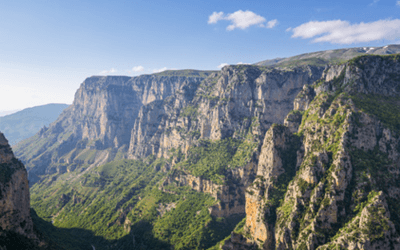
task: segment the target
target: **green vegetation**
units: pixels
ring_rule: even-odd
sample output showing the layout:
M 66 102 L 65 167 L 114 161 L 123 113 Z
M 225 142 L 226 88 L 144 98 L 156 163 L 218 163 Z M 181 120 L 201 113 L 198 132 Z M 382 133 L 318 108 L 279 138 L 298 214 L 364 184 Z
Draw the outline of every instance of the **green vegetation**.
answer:
M 40 217 L 48 220 L 53 219 L 56 226 L 70 228 L 76 227 L 93 231 L 98 235 L 107 235 L 107 239 L 112 239 L 119 238 L 126 235 L 122 228 L 115 223 L 118 219 L 119 214 L 116 210 L 121 209 L 123 210 L 137 202 L 138 196 L 147 191 L 146 187 L 154 184 L 162 178 L 163 174 L 155 171 L 153 166 L 148 166 L 142 162 L 136 161 L 121 160 L 103 165 L 83 175 L 77 180 L 75 185 L 71 185 L 66 181 L 61 180 L 55 183 L 47 182 L 38 183 L 31 188 L 31 202 L 32 206 L 38 213 Z M 83 217 L 87 219 L 75 219 Z
M 384 215 L 386 211 L 383 205 L 378 205 L 380 206 L 372 206 L 367 208 L 367 209 L 370 214 L 369 220 L 366 223 L 366 228 L 362 230 L 364 234 L 368 235 L 371 242 L 374 242 L 379 240 L 383 240 L 385 237 L 385 233 L 390 229 L 388 221 L 390 221 Z
M 285 202 L 282 206 L 278 208 L 278 211 L 282 212 L 281 222 L 282 221 L 286 221 L 289 217 L 292 212 L 293 212 L 294 208 L 294 201 L 293 199 L 289 199 L 289 201 Z
M 34 231 L 42 237 L 46 242 L 50 242 L 48 244 L 56 249 L 70 249 L 83 250 L 90 249 L 90 243 L 86 242 L 85 243 L 85 239 L 95 237 L 92 232 L 82 229 L 72 229 L 58 228 L 51 224 L 53 223 L 44 220 L 38 216 L 34 209 L 31 209 L 31 215 L 34 225 Z M 100 237 L 98 237 L 97 241 L 106 241 Z M 25 249 L 30 249 L 29 247 Z
M 360 94 L 355 95 L 351 97 L 357 107 L 366 113 L 372 115 L 376 117 L 386 126 L 391 130 L 397 133 L 397 135 L 400 135 L 400 101 L 398 97 L 392 97 L 377 95 L 369 95 L 358 93 Z
M 108 249 L 125 249 L 133 247 L 132 238 L 134 237 L 136 246 L 142 246 L 141 249 L 168 249 L 173 245 L 175 249 L 207 249 L 227 237 L 237 224 L 242 220 L 242 216 L 227 218 L 214 218 L 209 213 L 208 208 L 216 203 L 215 199 L 209 195 L 193 191 L 188 187 L 164 186 L 165 192 L 159 189 L 160 181 L 167 175 L 160 170 L 167 160 L 148 157 L 142 161 L 128 160 L 119 160 L 88 170 L 78 177 L 75 173 L 67 173 L 58 176 L 56 182 L 52 177 L 33 186 L 31 190 L 31 204 L 41 218 L 36 217 L 37 225 L 41 232 L 48 237 L 55 240 L 67 249 L 89 249 L 91 244 L 99 250 Z
M 348 61 L 349 66 L 355 66 L 359 68 L 364 70 L 364 69 L 366 65 L 366 59 L 374 58 L 379 58 L 381 63 L 384 62 L 389 63 L 389 64 L 400 60 L 400 55 L 398 54 L 395 54 L 391 55 L 361 55 L 353 58 Z
M 315 57 L 313 58 L 308 58 L 304 59 L 292 60 L 284 62 L 279 63 L 275 66 L 280 67 L 288 67 L 290 68 L 302 66 L 309 65 L 315 66 L 322 67 L 330 63 L 330 61 L 321 58 Z M 340 62 L 342 61 L 336 60 L 332 60 L 332 62 Z
M 186 70 L 168 70 L 158 73 L 157 73 L 153 75 L 162 76 L 170 76 L 189 77 L 198 77 L 205 78 L 209 76 L 211 74 L 216 72 L 218 71 L 204 71 L 188 69 Z
M 243 218 L 240 216 L 233 216 L 228 220 L 232 221 L 231 226 L 235 224 L 237 224 L 236 225 L 232 231 L 238 234 L 244 234 L 244 227 L 246 222 L 246 218 L 244 218 L 239 222 L 238 223 L 238 219 Z M 222 246 L 225 242 L 227 240 L 231 238 L 231 234 L 228 235 L 230 236 L 228 236 L 221 241 L 216 244 L 208 249 L 209 250 L 218 250 L 222 249 L 219 247 Z
M 231 230 L 244 235 L 244 217 L 216 218 L 210 215 L 209 208 L 218 202 L 210 195 L 193 191 L 187 186 L 183 186 L 174 178 L 187 173 L 210 180 L 214 183 L 229 185 L 238 181 L 227 177 L 227 170 L 242 167 L 255 160 L 259 144 L 258 139 L 249 132 L 261 125 L 258 117 L 252 117 L 250 131 L 239 133 L 239 139 L 227 138 L 215 141 L 201 140 L 184 155 L 180 147 L 170 150 L 170 159 L 156 159 L 154 155 L 142 160 L 119 160 L 97 167 L 85 165 L 97 158 L 98 151 L 89 149 L 74 152 L 84 163 L 71 173 L 55 174 L 32 187 L 32 205 L 44 219 L 34 218 L 41 231 L 69 249 L 87 249 L 93 244 L 98 250 L 127 248 L 160 249 L 219 249 L 219 245 L 229 238 Z M 316 235 L 318 243 L 335 240 L 344 233 L 356 232 L 355 226 L 360 213 L 366 209 L 373 217 L 365 223 L 365 228 L 358 231 L 368 235 L 372 241 L 382 240 L 389 227 L 388 220 L 384 215 L 385 207 L 372 204 L 379 193 L 388 194 L 390 186 L 398 186 L 398 180 L 390 169 L 396 167 L 378 147 L 369 151 L 353 148 L 343 139 L 357 136 L 347 129 L 352 125 L 363 126 L 359 120 L 362 112 L 376 116 L 388 128 L 400 135 L 400 101 L 395 98 L 359 94 L 350 96 L 342 90 L 345 73 L 345 69 L 332 83 L 337 92 L 322 93 L 315 97 L 306 112 L 295 111 L 291 113 L 292 119 L 301 120 L 300 132 L 294 135 L 287 133 L 287 127 L 275 124 L 270 128 L 284 140 L 283 147 L 276 146 L 275 149 L 282 161 L 283 173 L 276 179 L 272 179 L 272 184 L 267 191 L 269 199 L 264 201 L 268 212 L 267 222 L 282 227 L 289 227 L 292 241 L 299 243 L 298 249 L 307 249 L 306 241 L 311 232 Z M 210 95 L 218 80 L 207 78 L 200 87 L 199 95 L 212 101 L 226 103 L 231 100 Z M 400 230 L 400 206 L 397 199 L 387 197 L 389 212 L 397 230 Z M 335 223 L 324 222 L 324 227 L 320 227 L 320 218 L 329 212 L 332 205 L 336 206 L 339 212 L 345 211 L 346 216 L 340 216 Z M 292 60 L 288 67 L 305 64 L 321 65 L 328 63 L 319 58 Z M 195 119 L 199 115 L 197 106 L 192 105 L 182 109 L 180 116 Z M 298 152 L 302 152 L 303 136 L 308 144 L 301 166 L 297 169 Z M 188 132 L 185 128 L 177 127 L 177 131 L 193 138 L 200 138 L 200 131 L 196 130 Z M 238 82 L 246 81 L 242 73 L 250 66 L 240 65 L 233 67 L 239 71 Z M 266 180 L 263 176 L 256 176 L 254 187 L 262 188 Z M 168 71 L 157 75 L 190 75 L 195 73 L 183 71 L 179 73 Z M 351 170 L 352 179 L 343 184 L 340 179 Z M 165 172 L 164 164 L 170 165 L 173 161 L 178 162 L 169 173 Z M 0 179 L 10 175 L 0 167 Z M 351 168 L 343 170 L 346 161 L 351 161 Z M 311 231 L 310 223 L 315 219 L 315 232 Z M 357 112 L 353 109 L 351 99 L 361 111 Z M 337 191 L 336 186 L 346 186 L 344 190 Z M 40 153 L 32 149 L 28 154 L 35 155 Z M 313 178 L 304 178 L 303 173 L 310 174 Z M 317 193 L 317 197 L 312 203 L 310 198 Z M 68 139 L 68 133 L 64 133 L 63 141 Z M 339 247 L 332 243 L 328 248 Z M 288 193 L 288 186 L 295 188 Z M 344 200 L 334 198 L 343 195 Z M 315 85 L 324 84 L 321 80 Z M 345 154 L 339 154 L 344 148 Z M 256 103 L 257 108 L 262 104 Z
M 198 115 L 198 107 L 189 105 L 188 106 L 184 108 L 180 114 L 181 117 L 190 117 L 192 119 L 196 119 Z
M 90 163 L 94 161 L 96 157 L 97 150 L 89 149 L 85 149 L 75 158 L 78 160 L 79 160 L 83 161 L 87 163 Z
M 198 176 L 212 181 L 215 183 L 222 184 L 226 181 L 224 175 L 227 168 L 234 168 L 243 166 L 250 161 L 254 151 L 258 145 L 251 137 L 243 140 L 229 138 L 213 142 L 209 140 L 200 140 L 198 145 L 191 148 L 188 153 L 187 159 L 179 164 L 179 166 L 188 171 L 195 176 Z

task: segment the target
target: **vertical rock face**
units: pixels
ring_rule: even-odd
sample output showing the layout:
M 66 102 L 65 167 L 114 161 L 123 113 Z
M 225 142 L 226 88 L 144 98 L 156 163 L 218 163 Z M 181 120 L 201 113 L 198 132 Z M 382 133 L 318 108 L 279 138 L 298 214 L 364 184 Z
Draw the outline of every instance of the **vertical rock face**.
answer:
M 284 190 L 281 189 L 294 176 L 296 169 L 296 153 L 300 146 L 298 138 L 291 134 L 289 129 L 281 125 L 274 125 L 268 131 L 265 137 L 259 160 L 256 180 L 249 187 L 246 193 L 246 226 L 254 239 L 268 248 L 273 248 L 275 240 L 273 223 L 276 221 L 276 210 L 279 200 L 283 198 Z M 269 221 L 266 225 L 265 221 Z
M 1 132 L 0 135 L 0 238 L 5 236 L 9 233 L 16 233 L 31 239 L 35 239 L 36 237 L 33 232 L 33 225 L 30 213 L 30 202 L 28 181 L 27 177 L 27 173 L 22 163 L 15 158 L 7 140 Z
M 253 132 L 261 138 L 273 123 L 283 123 L 285 117 L 292 108 L 293 100 L 302 88 L 320 78 L 323 68 L 313 67 L 301 67 L 290 70 L 281 70 L 245 65 L 238 66 L 226 66 L 218 73 L 212 74 L 197 86 L 184 85 L 181 91 L 167 99 L 147 105 L 142 107 L 131 134 L 129 153 L 129 158 L 143 158 L 150 154 L 154 154 L 160 157 L 167 157 L 170 149 L 181 147 L 184 152 L 199 139 L 206 139 L 217 140 L 229 137 L 238 138 L 242 137 L 251 126 L 257 126 L 259 130 Z
M 118 158 L 142 158 L 151 154 L 161 157 L 169 157 L 170 150 L 180 148 L 185 154 L 190 146 L 200 139 L 218 140 L 230 137 L 243 139 L 250 127 L 258 127 L 252 133 L 262 139 L 267 129 L 274 123 L 282 123 L 286 115 L 292 108 L 292 103 L 297 94 L 304 86 L 312 83 L 322 75 L 323 68 L 305 66 L 287 70 L 283 70 L 248 65 L 226 66 L 221 72 L 178 71 L 135 77 L 111 76 L 94 76 L 85 80 L 76 93 L 73 104 L 65 110 L 56 121 L 33 137 L 17 145 L 16 154 L 26 165 L 31 183 L 38 181 L 42 175 L 72 171 L 83 166 L 97 165 Z
M 172 184 L 179 186 L 188 186 L 199 192 L 207 193 L 214 197 L 217 202 L 217 204 L 209 208 L 209 213 L 214 216 L 219 217 L 228 217 L 234 215 L 245 215 L 245 190 L 254 178 L 255 170 L 255 166 L 254 162 L 250 162 L 243 167 L 235 169 L 229 169 L 227 175 L 232 179 L 240 180 L 238 182 L 229 184 L 217 184 L 209 180 L 186 173 L 173 173 L 165 179 L 162 185 L 164 186 Z
M 153 105 L 177 92 L 184 86 L 196 87 L 211 72 L 189 71 L 178 71 L 170 73 L 147 75 L 136 77 L 112 76 L 94 76 L 86 79 L 77 90 L 73 104 L 64 111 L 57 120 L 46 129 L 41 131 L 33 137 L 20 143 L 16 148 L 16 154 L 25 164 L 29 172 L 29 177 L 32 183 L 38 181 L 40 176 L 45 174 L 62 173 L 73 170 L 82 165 L 100 164 L 114 159 L 118 153 L 119 157 L 124 157 L 129 147 L 132 130 L 141 107 L 148 104 Z M 86 157 L 90 154 L 94 157 Z M 151 130 L 145 132 L 151 133 Z
M 398 55 L 385 57 L 374 56 L 357 58 L 343 65 L 332 67 L 325 72 L 323 78 L 309 87 L 305 87 L 294 101 L 295 111 L 290 113 L 285 120 L 285 126 L 273 126 L 266 134 L 258 165 L 257 177 L 246 193 L 246 230 L 252 240 L 264 249 L 400 249 L 400 220 L 398 215 L 400 198 L 400 134 L 398 118 L 400 111 L 400 79 L 399 75 L 400 59 Z

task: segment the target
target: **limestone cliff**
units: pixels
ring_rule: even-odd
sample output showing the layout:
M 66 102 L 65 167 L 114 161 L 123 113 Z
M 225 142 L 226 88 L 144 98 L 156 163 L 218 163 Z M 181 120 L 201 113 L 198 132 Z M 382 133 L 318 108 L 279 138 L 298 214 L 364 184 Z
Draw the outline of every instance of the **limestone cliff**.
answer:
M 15 239 L 33 243 L 39 243 L 38 239 L 33 230 L 33 225 L 30 213 L 30 202 L 28 181 L 27 177 L 27 173 L 22 163 L 14 157 L 13 153 L 7 141 L 2 133 L 0 133 L 0 249 L 11 249 L 10 246 L 18 246 L 19 242 L 10 242 L 10 240 Z
M 242 167 L 235 169 L 229 169 L 226 174 L 230 180 L 237 180 L 236 182 L 232 182 L 228 184 L 217 184 L 210 180 L 201 177 L 197 177 L 183 171 L 172 171 L 162 184 L 162 186 L 173 184 L 177 186 L 188 186 L 197 191 L 210 194 L 217 202 L 217 204 L 209 208 L 209 213 L 214 216 L 219 217 L 227 217 L 238 214 L 245 215 L 245 191 L 249 184 L 253 181 L 255 172 L 255 166 L 254 162 L 250 162 Z
M 266 134 L 258 165 L 257 176 L 253 184 L 248 188 L 246 196 L 246 235 L 264 249 L 400 249 L 399 191 L 400 187 L 400 125 L 399 121 L 400 105 L 398 99 L 400 95 L 400 56 L 367 56 L 354 59 L 342 65 L 331 67 L 324 72 L 323 78 L 312 85 L 303 89 L 294 101 L 295 111 L 290 113 L 285 121 L 286 126 L 273 126 Z
M 136 119 L 142 106 L 165 99 L 178 91 L 184 86 L 197 86 L 210 72 L 187 70 L 183 71 L 174 71 L 136 77 L 112 76 L 94 76 L 86 79 L 77 90 L 73 104 L 62 113 L 57 120 L 34 136 L 16 145 L 16 154 L 25 164 L 29 172 L 30 181 L 34 183 L 40 179 L 39 177 L 46 174 L 62 173 L 86 166 L 98 165 L 116 159 L 125 157 L 130 141 L 130 135 Z
M 178 71 L 135 77 L 109 76 L 105 77 L 95 76 L 86 79 L 76 93 L 73 104 L 64 111 L 56 121 L 33 137 L 17 145 L 16 154 L 26 165 L 31 183 L 38 181 L 41 176 L 74 171 L 79 173 L 89 168 L 120 158 L 143 158 L 149 155 L 169 158 L 171 150 L 181 148 L 184 153 L 199 139 L 208 139 L 217 140 L 229 137 L 244 138 L 251 127 L 258 127 L 251 132 L 262 140 L 267 129 L 274 123 L 282 123 L 287 113 L 292 109 L 291 104 L 304 85 L 310 84 L 321 77 L 323 68 L 305 66 L 287 70 L 278 70 L 271 68 L 247 65 L 225 66 L 221 72 Z
M 140 111 L 131 134 L 131 141 L 129 151 L 129 158 L 142 158 L 150 154 L 160 157 L 169 157 L 168 152 L 173 148 L 182 148 L 185 154 L 190 146 L 199 139 L 221 140 L 228 137 L 237 138 L 243 138 L 246 134 L 250 127 L 258 127 L 252 133 L 262 139 L 267 129 L 274 123 L 283 123 L 285 117 L 292 108 L 293 100 L 304 85 L 310 84 L 321 77 L 324 67 L 299 67 L 289 70 L 278 70 L 271 68 L 246 65 L 225 66 L 220 72 L 212 74 L 197 86 L 184 86 L 181 91 L 166 99 L 143 106 Z
M 97 233 L 107 234 L 107 230 L 141 233 L 141 221 L 151 212 L 152 223 L 171 217 L 176 207 L 186 199 L 184 195 L 178 197 L 177 189 L 192 189 L 212 196 L 190 192 L 209 200 L 209 206 L 192 212 L 193 216 L 208 216 L 212 221 L 235 215 L 247 215 L 243 234 L 233 233 L 222 249 L 250 249 L 257 245 L 265 249 L 330 249 L 334 247 L 354 249 L 376 249 L 380 246 L 399 249 L 400 150 L 400 102 L 400 64 L 398 55 L 387 57 L 360 57 L 340 65 L 321 67 L 309 66 L 278 68 L 249 65 L 226 66 L 219 72 L 177 71 L 137 77 L 93 77 L 86 79 L 76 94 L 74 102 L 55 122 L 30 139 L 19 145 L 18 154 L 26 162 L 32 181 L 43 180 L 32 188 L 36 193 L 33 199 L 41 209 L 50 207 L 51 211 L 40 211 L 48 218 L 53 217 L 58 225 L 72 225 L 79 214 L 85 225 L 73 224 L 80 228 L 96 223 Z M 152 230 L 149 225 L 150 232 L 165 240 L 171 236 L 167 230 Z M 137 159 L 124 161 L 102 164 L 121 158 Z M 107 213 L 97 213 L 98 206 L 107 209 Z M 44 193 L 47 201 L 40 201 Z M 93 210 L 84 210 L 93 204 Z M 91 191 L 79 193 L 81 189 Z M 185 208 L 180 215 L 187 214 Z

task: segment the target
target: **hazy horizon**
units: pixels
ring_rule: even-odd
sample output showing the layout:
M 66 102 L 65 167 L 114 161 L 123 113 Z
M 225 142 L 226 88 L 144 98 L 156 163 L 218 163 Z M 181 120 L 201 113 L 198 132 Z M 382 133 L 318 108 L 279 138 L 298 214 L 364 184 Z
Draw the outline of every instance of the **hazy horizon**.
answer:
M 318 1 L 297 2 L 292 0 L 275 3 L 267 3 L 263 1 L 214 1 L 210 3 L 202 1 L 171 1 L 160 0 L 155 2 L 141 1 L 130 2 L 120 1 L 89 1 L 55 1 L 48 2 L 16 1 L 5 2 L 0 10 L 1 17 L 0 28 L 0 51 L 2 56 L 0 60 L 0 85 L 3 90 L 0 95 L 0 112 L 17 110 L 49 103 L 72 103 L 75 92 L 86 78 L 93 75 L 121 75 L 134 76 L 153 73 L 169 69 L 217 70 L 226 64 L 253 63 L 265 60 L 292 56 L 317 51 L 356 47 L 379 47 L 400 42 L 400 19 L 396 18 L 400 10 L 400 1 L 372 0 L 368 2 L 362 1 L 338 1 L 325 3 Z

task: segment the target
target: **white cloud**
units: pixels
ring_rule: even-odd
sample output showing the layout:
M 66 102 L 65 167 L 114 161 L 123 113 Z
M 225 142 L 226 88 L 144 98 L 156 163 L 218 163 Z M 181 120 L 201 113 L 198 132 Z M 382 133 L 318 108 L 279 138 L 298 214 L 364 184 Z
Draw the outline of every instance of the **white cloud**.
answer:
M 230 65 L 226 63 L 222 63 L 216 67 L 219 69 L 220 69 L 224 67 L 225 66 Z
M 137 66 L 133 67 L 131 71 L 134 72 L 140 72 L 144 71 L 144 67 L 142 66 Z
M 157 73 L 162 72 L 168 69 L 166 68 L 168 67 L 164 67 L 159 69 L 155 69 L 154 68 L 153 73 Z
M 249 63 L 238 62 L 237 65 L 249 65 Z
M 117 72 L 117 70 L 113 68 L 109 69 L 111 70 L 104 70 L 99 73 L 100 74 L 102 75 L 115 73 Z
M 396 4 L 398 6 L 400 6 L 400 1 L 397 1 Z
M 400 19 L 395 19 L 393 20 L 380 20 L 368 23 L 351 24 L 347 21 L 338 20 L 324 21 L 311 21 L 289 30 L 293 32 L 292 38 L 296 38 L 299 37 L 304 39 L 313 38 L 313 42 L 327 42 L 335 44 L 349 44 L 382 40 L 394 40 L 400 38 Z
M 269 21 L 267 24 L 267 28 L 271 28 L 275 27 L 278 23 L 277 19 L 276 19 Z
M 231 31 L 237 28 L 243 30 L 255 25 L 260 27 L 264 27 L 271 28 L 275 26 L 278 23 L 276 19 L 270 21 L 266 24 L 266 19 L 262 16 L 258 15 L 251 11 L 247 10 L 245 11 L 239 10 L 229 14 L 225 14 L 222 12 L 213 12 L 213 14 L 209 16 L 208 24 L 215 24 L 221 20 L 226 20 L 231 22 L 231 24 L 227 26 L 227 30 Z
M 227 30 L 232 30 L 236 28 L 243 29 L 245 29 L 253 25 L 258 25 L 263 24 L 266 20 L 265 18 L 259 15 L 258 15 L 251 11 L 244 11 L 240 10 L 230 14 L 225 18 L 233 23 L 227 27 Z
M 224 18 L 224 13 L 222 12 L 213 12 L 213 14 L 209 16 L 208 24 L 214 24 L 218 22 L 219 20 L 223 20 Z

